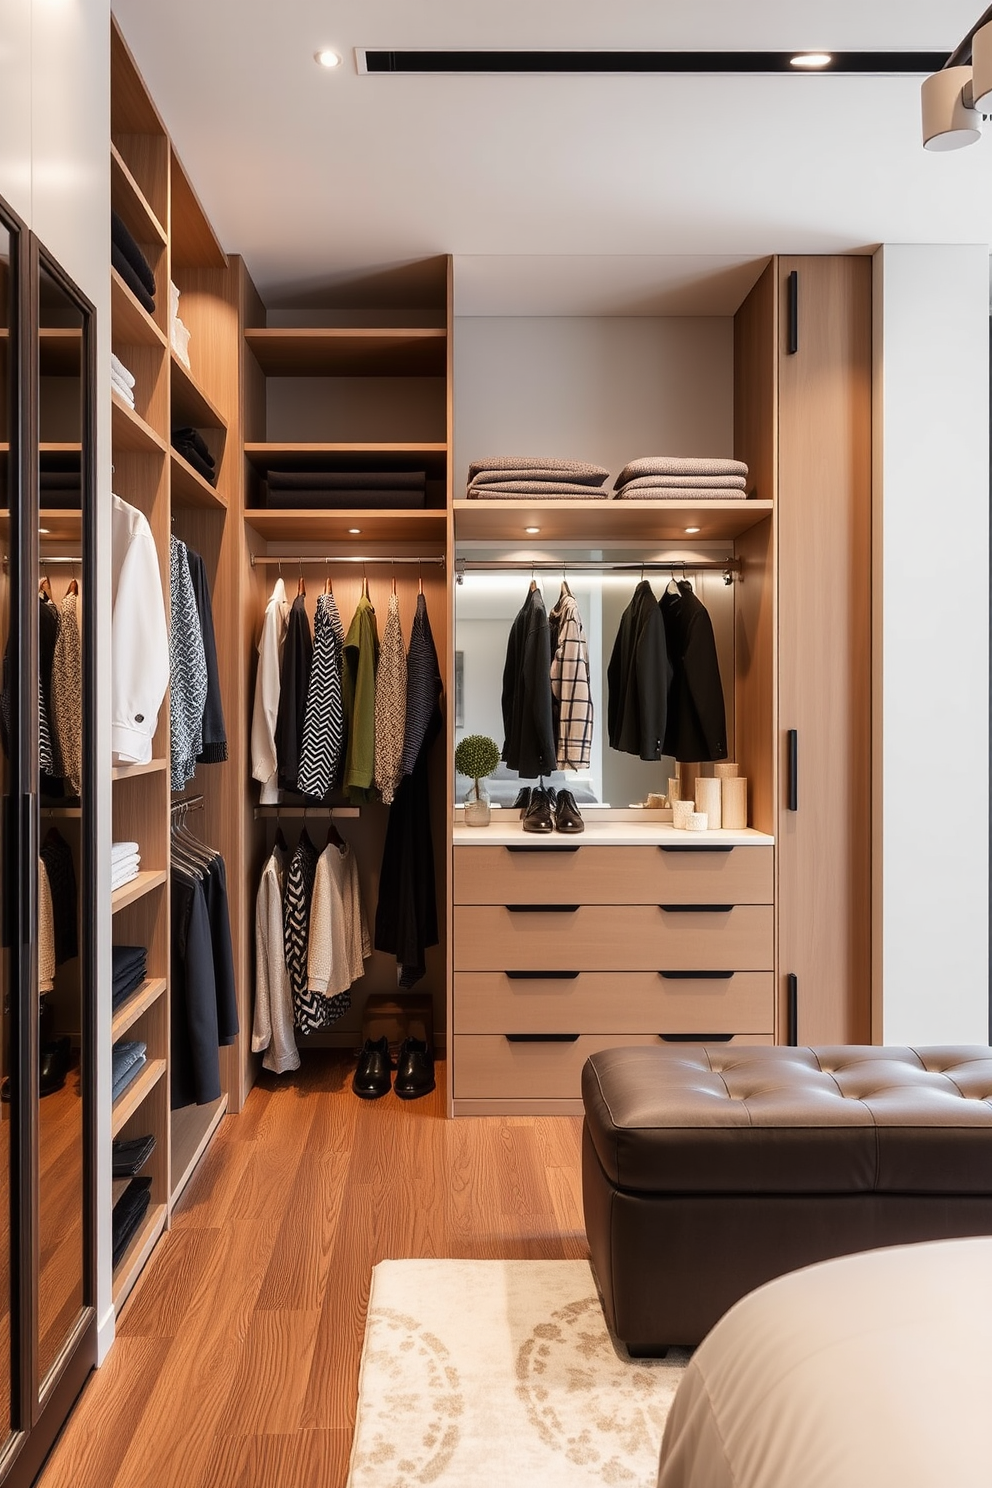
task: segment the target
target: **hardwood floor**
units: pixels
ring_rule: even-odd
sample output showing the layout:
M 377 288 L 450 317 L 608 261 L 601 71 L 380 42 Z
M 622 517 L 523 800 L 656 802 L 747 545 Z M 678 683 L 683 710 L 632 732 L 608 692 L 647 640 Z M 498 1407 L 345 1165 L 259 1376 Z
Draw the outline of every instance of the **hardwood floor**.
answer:
M 318 1488 L 342 1488 L 346 1478 L 357 1393 L 357 1378 L 372 1267 L 381 1259 L 415 1257 L 572 1259 L 588 1255 L 581 1214 L 578 1118 L 444 1118 L 440 1092 L 416 1102 L 361 1102 L 350 1093 L 351 1062 L 334 1053 L 313 1052 L 295 1077 L 262 1076 L 240 1116 L 227 1117 L 118 1323 L 118 1338 L 104 1367 L 93 1375 L 39 1482 L 41 1488 Z

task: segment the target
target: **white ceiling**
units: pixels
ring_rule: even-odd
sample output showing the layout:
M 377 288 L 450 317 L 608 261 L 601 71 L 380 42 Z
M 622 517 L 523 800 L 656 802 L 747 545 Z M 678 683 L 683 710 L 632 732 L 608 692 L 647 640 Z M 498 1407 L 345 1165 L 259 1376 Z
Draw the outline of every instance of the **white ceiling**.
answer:
M 991 242 L 992 238 L 992 137 L 953 155 L 931 155 L 920 147 L 919 79 L 810 76 L 366 76 L 355 71 L 354 47 L 951 50 L 979 16 L 981 0 L 524 0 L 229 0 L 115 0 L 115 13 L 223 245 L 243 255 L 267 303 L 287 305 L 357 266 L 383 267 L 442 251 L 456 254 L 459 314 L 729 313 L 768 252 L 868 251 L 880 242 Z M 345 65 L 329 73 L 312 60 L 322 45 L 342 51 Z

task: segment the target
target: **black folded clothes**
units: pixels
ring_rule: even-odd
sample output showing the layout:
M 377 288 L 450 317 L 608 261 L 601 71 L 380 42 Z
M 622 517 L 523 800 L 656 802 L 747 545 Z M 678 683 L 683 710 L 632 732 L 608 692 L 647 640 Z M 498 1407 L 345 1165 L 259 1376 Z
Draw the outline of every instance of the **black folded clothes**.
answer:
M 135 1176 L 149 1159 L 157 1144 L 153 1135 L 146 1135 L 133 1138 L 118 1138 L 112 1142 L 112 1175 L 115 1180 Z
M 153 296 L 149 294 L 125 256 L 115 243 L 111 244 L 111 259 L 112 265 L 142 307 L 151 315 L 155 313 L 155 301 Z
M 273 490 L 270 485 L 266 493 L 266 505 L 271 509 L 422 509 L 425 504 L 425 492 L 408 489 L 321 489 Z
M 216 483 L 217 473 L 215 467 L 215 461 L 202 437 L 196 429 L 189 427 L 183 427 L 172 430 L 172 445 L 183 458 L 206 480 L 211 484 Z
M 265 505 L 280 509 L 416 509 L 424 507 L 426 500 L 426 471 L 290 471 L 268 470 L 265 486 Z
M 132 1179 L 114 1206 L 112 1213 L 112 1263 L 115 1267 L 124 1256 L 129 1244 L 139 1227 L 149 1207 L 151 1196 L 151 1178 L 140 1177 Z
M 149 297 L 154 297 L 157 287 L 153 270 L 139 245 L 119 215 L 112 210 L 111 219 L 111 234 L 112 248 L 116 248 L 119 254 Z

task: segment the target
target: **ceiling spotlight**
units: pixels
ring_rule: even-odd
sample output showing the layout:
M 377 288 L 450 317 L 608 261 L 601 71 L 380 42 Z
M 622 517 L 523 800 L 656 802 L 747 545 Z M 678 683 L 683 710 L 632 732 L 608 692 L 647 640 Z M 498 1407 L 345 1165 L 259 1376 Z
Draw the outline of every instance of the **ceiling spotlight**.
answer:
M 833 61 L 832 55 L 824 52 L 799 53 L 790 58 L 790 65 L 796 68 L 816 70 L 828 67 Z
M 701 529 L 699 526 L 690 526 L 685 528 L 685 532 L 690 535 L 699 533 Z
M 350 535 L 360 535 L 361 529 L 355 527 L 347 529 Z
M 536 526 L 527 526 L 525 529 L 526 534 L 531 535 L 536 535 L 540 533 L 540 527 Z
M 341 63 L 342 59 L 339 53 L 331 49 L 324 49 L 314 54 L 316 62 L 322 67 L 329 69 L 337 68 Z
M 926 79 L 921 88 L 923 139 L 924 148 L 933 152 L 945 152 L 965 147 L 977 141 L 981 136 L 982 117 L 973 104 L 972 68 L 967 65 L 945 68 Z
M 972 67 L 973 77 L 972 84 L 975 110 L 986 115 L 992 115 L 992 23 L 988 23 L 975 33 L 972 43 Z
M 51 530 L 43 527 L 39 527 L 38 532 L 42 535 L 48 535 Z

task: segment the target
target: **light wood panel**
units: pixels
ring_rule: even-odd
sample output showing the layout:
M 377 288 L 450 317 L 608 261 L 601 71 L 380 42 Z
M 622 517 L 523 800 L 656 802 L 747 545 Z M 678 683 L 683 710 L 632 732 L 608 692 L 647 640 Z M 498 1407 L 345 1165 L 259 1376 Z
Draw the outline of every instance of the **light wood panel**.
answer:
M 582 539 L 599 543 L 657 543 L 661 541 L 683 543 L 688 551 L 703 540 L 732 539 L 768 518 L 772 508 L 769 501 L 678 502 L 619 501 L 604 499 L 547 501 L 454 500 L 455 536 L 460 541 L 505 541 L 521 545 L 527 527 L 538 526 L 542 543 Z M 698 527 L 699 532 L 687 537 L 686 527 Z
M 115 449 L 150 454 L 163 454 L 166 448 L 164 440 L 153 427 L 149 424 L 114 391 L 112 395 L 112 441 Z
M 283 510 L 249 509 L 245 514 L 246 524 L 267 541 L 284 544 L 290 542 L 332 544 L 344 551 L 368 552 L 368 544 L 428 543 L 430 555 L 441 555 L 446 535 L 446 514 L 439 510 L 417 510 L 401 511 L 365 509 L 335 510 Z
M 787 729 L 799 730 L 799 811 L 780 810 L 778 832 L 780 917 L 779 972 L 798 975 L 798 1038 L 802 1044 L 870 1041 L 871 808 L 871 262 L 866 257 L 781 259 L 778 268 L 779 294 L 784 297 L 790 271 L 798 271 L 799 345 L 796 355 L 780 354 L 779 495 L 779 722 L 783 749 Z
M 444 329 L 335 328 L 286 328 L 252 327 L 245 330 L 246 343 L 264 374 L 274 376 L 437 376 L 445 374 L 447 355 L 447 337 Z
M 171 472 L 171 498 L 173 506 L 191 506 L 217 509 L 225 506 L 223 495 L 212 485 L 173 448 L 170 452 Z
M 165 230 L 144 194 L 137 180 L 115 144 L 111 141 L 111 195 L 113 208 L 120 216 L 131 233 L 139 242 L 151 238 L 163 244 L 168 240 Z
M 769 972 L 734 972 L 724 979 L 662 978 L 655 972 L 582 972 L 572 980 L 536 977 L 520 981 L 502 973 L 458 972 L 454 1034 L 556 1033 L 574 1031 L 617 1034 L 654 1032 L 658 1033 L 773 1032 L 773 974 Z
M 111 268 L 111 294 L 114 334 L 127 342 L 139 345 L 157 346 L 162 348 L 166 347 L 166 335 L 160 324 L 142 306 L 116 270 Z M 156 301 L 156 316 L 160 315 L 159 304 L 162 293 L 160 288 Z M 165 293 L 167 301 L 167 285 Z
M 579 846 L 573 850 L 521 851 L 481 844 L 454 848 L 454 902 L 460 904 L 498 904 L 536 902 L 596 904 L 721 903 L 771 903 L 773 898 L 773 848 L 734 847 L 725 852 L 677 850 L 664 851 L 655 846 L 635 847 Z
M 112 893 L 111 900 L 112 913 L 116 915 L 119 911 L 128 907 L 154 890 L 167 884 L 167 871 L 161 870 L 140 871 L 134 879 Z
M 175 270 L 197 268 L 225 270 L 228 266 L 228 259 L 181 162 L 174 149 L 170 148 L 170 172 L 171 216 L 170 223 L 172 263 Z

